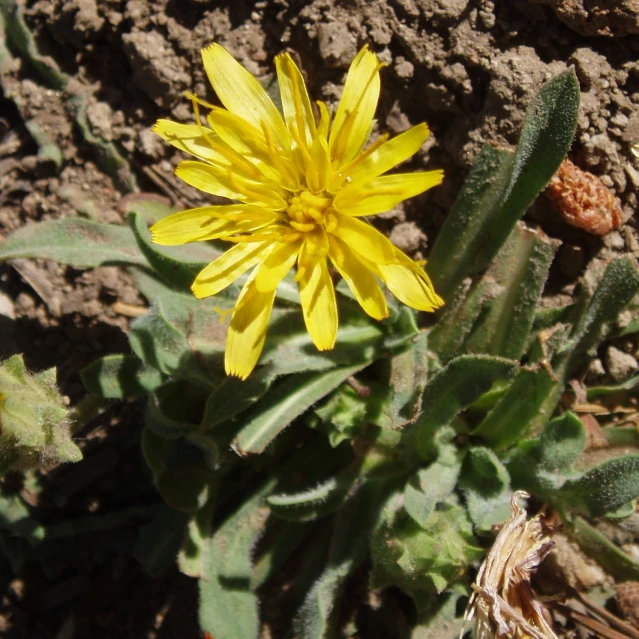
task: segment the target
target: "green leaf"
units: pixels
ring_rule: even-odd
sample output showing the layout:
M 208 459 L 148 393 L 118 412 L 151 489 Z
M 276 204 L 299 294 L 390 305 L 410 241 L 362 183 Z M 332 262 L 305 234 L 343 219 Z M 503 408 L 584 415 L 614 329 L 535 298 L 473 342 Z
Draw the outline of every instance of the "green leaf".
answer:
M 633 560 L 629 555 L 625 553 L 608 538 L 593 527 L 580 517 L 576 517 L 572 526 L 566 528 L 566 531 L 572 539 L 576 541 L 584 552 L 594 559 L 602 568 L 619 582 L 626 581 L 639 581 L 639 563 Z
M 396 586 L 412 597 L 419 610 L 425 609 L 436 593 L 440 593 L 452 583 L 458 580 L 470 563 L 480 558 L 484 551 L 476 547 L 471 524 L 467 517 L 465 509 L 453 502 L 443 502 L 431 514 L 425 527 L 418 524 L 400 510 L 392 522 L 385 522 L 374 535 L 371 544 L 373 567 L 371 578 L 372 587 Z
M 468 513 L 477 531 L 481 533 L 489 532 L 494 524 L 501 522 L 508 518 L 510 514 L 510 500 L 511 494 L 509 473 L 494 453 L 489 448 L 479 447 L 470 447 L 464 461 L 458 486 L 464 497 Z
M 296 418 L 351 376 L 364 368 L 367 364 L 359 364 L 354 366 L 340 368 L 324 373 L 316 373 L 293 376 L 281 382 L 259 402 L 232 444 L 233 448 L 242 456 L 263 452 L 270 442 L 287 426 Z
M 146 259 L 141 255 L 130 229 L 121 226 L 97 223 L 79 218 L 65 218 L 26 225 L 11 234 L 0 247 L 0 261 L 18 258 L 43 258 L 80 268 L 93 268 L 106 265 L 121 264 L 148 266 Z
M 461 460 L 463 456 L 453 444 L 446 448 L 446 453 L 428 466 L 419 470 L 409 478 L 404 491 L 404 506 L 407 513 L 416 523 L 423 527 L 428 526 L 432 514 L 437 504 L 447 498 L 453 491 L 458 480 L 461 467 Z
M 497 381 L 510 378 L 517 369 L 517 363 L 507 359 L 478 355 L 466 355 L 454 359 L 440 372 L 431 379 L 424 391 L 422 403 L 424 410 L 413 427 L 405 431 L 414 432 L 415 444 L 417 451 L 423 459 L 431 459 L 434 453 L 432 442 L 433 434 L 439 429 L 451 423 L 455 416 L 475 401 Z
M 577 479 L 567 481 L 561 489 L 560 498 L 575 507 L 585 511 L 595 518 L 610 512 L 614 512 L 631 500 L 639 497 L 639 455 L 629 455 L 611 459 L 589 470 Z
M 571 145 L 576 127 L 579 98 L 579 88 L 575 73 L 571 70 L 558 75 L 543 86 L 528 108 L 520 140 L 514 154 L 484 147 L 438 237 L 429 259 L 429 271 L 436 288 L 446 299 L 465 277 L 479 273 L 489 264 L 512 230 L 515 224 L 557 170 Z
M 346 471 L 330 478 L 315 487 L 296 493 L 274 494 L 268 497 L 267 501 L 273 513 L 283 519 L 296 522 L 312 521 L 324 517 L 339 508 L 345 500 L 356 478 L 352 471 Z
M 563 385 L 557 381 L 556 374 L 551 373 L 546 366 L 536 365 L 529 368 L 520 368 L 507 391 L 494 407 L 475 429 L 472 434 L 479 437 L 493 449 L 503 449 L 522 439 L 527 434 L 544 425 L 548 420 L 559 398 Z
M 206 242 L 197 242 L 181 246 L 163 246 L 153 243 L 144 216 L 131 211 L 128 216 L 128 220 L 140 250 L 156 273 L 169 284 L 179 290 L 189 290 L 196 276 L 202 269 L 221 255 L 222 251 L 216 249 L 210 244 Z
M 358 489 L 336 514 L 334 522 L 329 555 L 323 572 L 307 594 L 294 622 L 295 636 L 305 639 L 323 639 L 334 634 L 336 620 L 336 603 L 344 581 L 354 568 L 364 560 L 367 552 L 370 533 L 377 522 L 379 510 L 386 497 L 388 488 L 380 482 L 364 481 Z
M 630 256 L 623 256 L 609 263 L 598 282 L 585 310 L 578 319 L 570 339 L 564 345 L 560 352 L 568 358 L 567 370 L 572 370 L 583 363 L 589 349 L 596 345 L 600 339 L 607 324 L 614 322 L 620 313 L 632 300 L 639 291 L 639 270 L 634 259 Z
M 163 505 L 156 512 L 154 518 L 148 523 L 140 528 L 138 540 L 133 549 L 133 555 L 142 565 L 147 573 L 155 577 L 160 577 L 175 564 L 176 557 L 181 544 L 187 520 L 187 515 L 172 508 L 167 505 Z
M 269 510 L 264 503 L 265 497 L 274 489 L 274 478 L 264 484 L 230 516 L 218 528 L 211 539 L 211 548 L 207 569 L 199 583 L 200 600 L 199 605 L 199 620 L 202 631 L 210 633 L 216 639 L 256 639 L 259 631 L 258 599 L 251 589 L 252 573 L 252 552 L 269 514 Z
M 83 369 L 80 374 L 83 383 L 89 392 L 93 393 L 105 398 L 116 399 L 124 399 L 130 397 L 141 397 L 157 388 L 163 381 L 163 376 L 158 370 L 148 367 L 135 355 L 111 355 L 99 359 Z
M 560 242 L 556 240 L 551 240 L 541 233 L 517 225 L 482 279 L 486 283 L 486 287 L 501 288 L 501 292 L 492 300 L 488 302 L 480 320 L 474 325 L 471 333 L 464 343 L 463 351 L 490 354 L 519 360 L 525 351 L 531 329 L 534 321 L 536 308 L 548 275 L 550 265 Z

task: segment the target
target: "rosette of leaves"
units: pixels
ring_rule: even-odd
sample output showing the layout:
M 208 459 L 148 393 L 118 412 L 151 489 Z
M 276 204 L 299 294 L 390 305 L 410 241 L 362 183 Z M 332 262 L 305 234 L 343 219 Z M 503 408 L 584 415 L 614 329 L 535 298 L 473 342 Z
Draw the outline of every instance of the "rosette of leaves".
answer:
M 130 326 L 131 353 L 101 358 L 82 372 L 88 391 L 107 398 L 143 397 L 146 407 L 141 445 L 161 496 L 173 507 L 187 514 L 185 526 L 155 526 L 148 547 L 171 549 L 182 543 L 177 559 L 183 572 L 200 578 L 200 623 L 217 639 L 257 638 L 261 624 L 272 624 L 271 610 L 282 610 L 276 631 L 310 639 L 333 636 L 346 621 L 354 633 L 357 621 L 339 608 L 344 585 L 354 575 L 370 574 L 371 588 L 398 587 L 415 600 L 415 614 L 408 622 L 398 615 L 388 633 L 402 637 L 428 626 L 438 614 L 454 614 L 447 593 L 460 589 L 467 568 L 479 560 L 492 524 L 506 519 L 512 490 L 525 489 L 562 512 L 568 529 L 627 574 L 637 575 L 637 565 L 599 537 L 586 518 L 625 512 L 639 493 L 639 456 L 626 453 L 637 437 L 610 429 L 607 458 L 593 461 L 585 454 L 586 432 L 578 415 L 558 410 L 559 398 L 604 338 L 638 330 L 634 323 L 622 329 L 616 319 L 639 292 L 639 272 L 633 259 L 626 256 L 587 270 L 573 305 L 542 309 L 539 304 L 558 243 L 519 220 L 548 182 L 568 152 L 575 130 L 580 91 L 570 70 L 547 83 L 529 106 L 518 146 L 513 151 L 483 148 L 432 250 L 428 269 L 447 304 L 431 326 L 421 329 L 412 310 L 395 308 L 387 321 L 376 323 L 363 316 L 341 285 L 340 328 L 335 351 L 316 352 L 302 324 L 295 287 L 285 280 L 281 286 L 261 363 L 246 382 L 223 375 L 224 314 L 233 306 L 241 281 L 213 300 L 197 301 L 187 292 L 195 274 L 220 252 L 214 243 L 164 248 L 150 243 L 147 225 L 168 213 L 151 200 L 130 198 L 129 228 L 105 225 L 78 219 L 43 222 L 14 233 L 0 249 L 1 260 L 35 255 L 85 268 L 118 263 L 130 269 L 151 308 Z

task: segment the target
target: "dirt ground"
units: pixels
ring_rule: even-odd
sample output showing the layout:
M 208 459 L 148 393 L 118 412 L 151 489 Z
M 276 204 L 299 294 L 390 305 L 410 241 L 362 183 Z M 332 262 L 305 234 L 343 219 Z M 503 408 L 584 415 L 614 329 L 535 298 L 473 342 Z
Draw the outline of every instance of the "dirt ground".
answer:
M 583 91 L 578 126 L 570 157 L 578 166 L 599 176 L 620 200 L 623 216 L 622 228 L 599 238 L 564 223 L 543 195 L 527 215 L 527 222 L 564 242 L 550 274 L 549 296 L 570 297 L 586 262 L 622 253 L 639 254 L 636 218 L 639 161 L 630 148 L 639 142 L 639 0 L 317 0 L 209 1 L 203 0 L 27 0 L 0 3 L 20 10 L 40 57 L 35 62 L 10 44 L 0 60 L 0 233 L 3 237 L 32 221 L 77 215 L 108 223 L 123 223 L 123 198 L 136 191 L 156 193 L 181 208 L 206 203 L 204 195 L 179 182 L 172 173 L 181 156 L 150 131 L 159 116 L 189 123 L 194 117 L 185 90 L 214 101 L 201 64 L 200 49 L 214 41 L 224 45 L 248 70 L 266 81 L 273 70 L 273 56 L 285 49 L 292 51 L 305 73 L 311 96 L 333 104 L 339 98 L 346 70 L 360 47 L 367 42 L 384 63 L 377 130 L 395 133 L 426 120 L 433 133 L 408 168 L 444 168 L 445 184 L 385 215 L 376 224 L 412 256 L 425 256 L 481 146 L 487 142 L 499 146 L 515 145 L 529 99 L 547 79 L 572 65 Z M 132 555 L 141 522 L 134 516 L 112 529 L 64 538 L 57 556 L 25 564 L 17 577 L 7 577 L 7 560 L 0 574 L 5 595 L 0 606 L 0 635 L 13 638 L 197 637 L 195 583 L 171 568 L 159 577 L 150 577 Z M 57 366 L 60 390 L 74 403 L 84 395 L 77 371 L 101 354 L 128 351 L 126 332 L 132 316 L 149 302 L 137 293 L 127 272 L 112 266 L 85 272 L 43 261 L 16 260 L 0 266 L 0 357 L 22 352 L 32 371 Z M 45 479 L 51 491 L 38 496 L 36 505 L 48 522 L 92 512 L 109 513 L 157 499 L 133 441 L 140 408 L 129 404 L 114 406 L 82 436 L 86 459 L 77 466 L 53 470 Z M 591 362 L 591 378 L 608 379 L 639 369 L 637 343 L 627 339 Z M 367 636 L 392 637 L 380 627 Z M 38 60 L 54 72 L 43 73 Z M 134 481 L 137 493 L 125 490 Z

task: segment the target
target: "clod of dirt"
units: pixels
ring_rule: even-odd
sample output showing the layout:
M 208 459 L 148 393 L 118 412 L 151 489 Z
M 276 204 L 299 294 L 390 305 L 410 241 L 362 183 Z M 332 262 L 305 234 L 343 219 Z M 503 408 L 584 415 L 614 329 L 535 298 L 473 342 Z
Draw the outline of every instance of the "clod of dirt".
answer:
M 183 62 L 159 33 L 155 31 L 145 32 L 136 31 L 122 36 L 125 52 L 132 66 L 134 80 L 140 89 L 159 106 L 164 108 L 173 106 L 181 97 L 182 92 L 190 85 L 190 77 L 186 70 Z
M 392 230 L 389 237 L 390 241 L 396 246 L 405 252 L 411 253 L 415 251 L 419 248 L 424 248 L 426 241 L 426 236 L 414 222 L 404 222 L 395 225 Z
M 620 382 L 626 379 L 639 369 L 639 365 L 633 356 L 620 350 L 611 345 L 606 352 L 606 367 L 611 378 L 616 382 Z
M 346 68 L 357 53 L 357 43 L 353 35 L 347 25 L 340 21 L 332 21 L 325 23 L 321 23 L 317 29 L 319 51 L 321 56 L 331 67 L 340 68 Z
M 600 0 L 594 3 L 587 0 L 531 0 L 533 2 L 551 7 L 558 18 L 573 30 L 583 35 L 612 36 L 621 36 L 639 33 L 639 0 Z

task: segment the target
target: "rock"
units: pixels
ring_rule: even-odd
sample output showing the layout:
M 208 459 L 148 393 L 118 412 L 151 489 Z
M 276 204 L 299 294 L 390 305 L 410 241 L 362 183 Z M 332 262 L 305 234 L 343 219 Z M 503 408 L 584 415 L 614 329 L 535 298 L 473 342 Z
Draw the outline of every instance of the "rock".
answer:
M 633 356 L 620 350 L 611 345 L 607 350 L 606 355 L 606 367 L 611 378 L 616 382 L 622 382 L 639 369 L 639 365 Z

